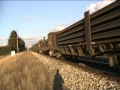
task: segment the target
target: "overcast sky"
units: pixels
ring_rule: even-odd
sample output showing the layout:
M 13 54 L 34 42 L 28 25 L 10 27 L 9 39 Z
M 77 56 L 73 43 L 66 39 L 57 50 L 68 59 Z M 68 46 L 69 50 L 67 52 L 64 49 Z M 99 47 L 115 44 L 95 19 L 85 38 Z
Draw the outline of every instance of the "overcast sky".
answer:
M 12 30 L 16 30 L 20 38 L 24 39 L 24 40 L 27 46 L 30 47 L 34 44 L 39 40 L 45 36 L 46 37 L 49 32 L 59 30 L 64 28 L 78 21 L 83 18 L 85 10 L 90 10 L 92 14 L 93 13 L 106 5 L 114 1 L 112 0 L 90 0 L 86 0 L 74 1 L 70 0 L 62 1 L 54 1 L 56 0 L 50 1 L 14 1 L 16 0 L 10 1 L 6 1 L 2 0 L 4 1 L 0 1 L 0 46 L 7 45 L 7 40 Z

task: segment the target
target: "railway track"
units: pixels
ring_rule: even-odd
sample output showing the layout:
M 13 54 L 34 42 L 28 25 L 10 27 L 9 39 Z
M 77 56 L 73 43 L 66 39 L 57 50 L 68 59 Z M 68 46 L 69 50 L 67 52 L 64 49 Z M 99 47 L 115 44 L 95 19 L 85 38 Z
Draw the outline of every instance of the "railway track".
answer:
M 82 60 L 81 58 L 81 60 L 67 59 L 58 59 L 54 57 L 50 57 L 49 55 L 43 55 L 51 59 L 53 59 L 57 60 L 61 62 L 68 63 L 66 64 L 72 65 L 79 68 L 84 68 L 84 67 L 89 69 L 92 70 L 99 71 L 99 72 L 104 74 L 107 75 L 113 76 L 116 77 L 120 77 L 120 70 L 119 70 L 115 68 L 109 67 L 107 63 L 97 62 L 93 62 L 90 60 L 84 60 L 86 59 Z M 78 62 L 73 62 L 76 61 Z
M 84 59 L 80 59 L 82 60 L 78 60 L 78 62 L 76 62 L 76 64 L 81 65 L 85 66 L 84 65 L 86 66 L 94 69 L 104 73 L 107 74 L 114 76 L 120 77 L 120 70 L 112 67 L 111 66 L 110 68 L 108 63 L 99 62 L 98 63 L 96 59 L 96 61 Z M 69 60 L 72 61 L 74 64 L 74 58 L 73 60 Z M 76 59 L 76 61 L 77 61 L 77 60 Z
M 86 62 L 88 63 L 86 64 L 88 67 L 96 69 L 96 70 L 104 73 L 107 74 L 114 76 L 120 77 L 120 70 L 119 70 L 115 68 L 109 67 L 108 64 L 102 63 L 97 62 L 99 63 L 95 62 L 97 63 L 90 62 Z

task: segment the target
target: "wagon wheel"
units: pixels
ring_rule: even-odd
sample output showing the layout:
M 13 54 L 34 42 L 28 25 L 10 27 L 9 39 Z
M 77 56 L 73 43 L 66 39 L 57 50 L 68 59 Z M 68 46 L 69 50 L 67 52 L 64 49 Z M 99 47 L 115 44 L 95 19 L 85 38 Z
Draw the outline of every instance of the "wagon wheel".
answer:
M 120 70 L 120 55 L 115 55 L 114 58 L 114 60 L 118 69 Z
M 120 71 L 120 55 L 110 55 L 109 58 L 109 66 L 112 67 L 118 68 Z
M 115 63 L 114 59 L 112 55 L 110 55 L 109 58 L 109 66 L 111 67 L 115 67 Z

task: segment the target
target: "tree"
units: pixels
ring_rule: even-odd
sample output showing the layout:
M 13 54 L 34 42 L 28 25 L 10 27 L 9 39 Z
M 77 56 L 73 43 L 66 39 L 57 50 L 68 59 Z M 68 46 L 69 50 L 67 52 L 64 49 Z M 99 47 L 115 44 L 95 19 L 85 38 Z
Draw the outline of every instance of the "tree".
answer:
M 19 51 L 23 51 L 27 48 L 25 46 L 25 42 L 20 38 L 18 38 L 18 43 Z
M 9 45 L 11 50 L 13 50 L 17 51 L 17 41 L 16 43 L 17 39 L 17 32 L 15 30 L 11 32 L 8 42 L 8 46 Z
M 14 30 L 13 30 L 10 35 L 9 37 L 8 44 L 9 45 L 11 50 L 15 50 L 17 53 L 17 37 L 18 39 L 18 47 L 19 51 L 24 51 L 25 49 L 25 43 L 22 39 L 18 37 L 17 32 Z

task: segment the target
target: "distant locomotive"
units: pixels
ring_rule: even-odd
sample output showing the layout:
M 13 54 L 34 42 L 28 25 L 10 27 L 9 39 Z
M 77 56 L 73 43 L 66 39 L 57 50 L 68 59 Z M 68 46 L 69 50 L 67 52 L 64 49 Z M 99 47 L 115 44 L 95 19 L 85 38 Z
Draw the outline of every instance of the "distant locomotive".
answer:
M 92 60 L 93 60 L 93 58 L 99 59 L 99 62 L 101 59 L 101 62 L 106 62 L 106 60 L 109 64 L 111 66 L 115 67 L 120 68 L 120 7 L 120 1 L 116 0 L 116 1 L 100 10 L 90 15 L 88 10 L 86 13 L 85 11 L 84 17 L 83 19 L 77 22 L 61 31 L 57 32 L 52 32 L 48 34 L 48 39 L 41 40 L 39 43 L 39 50 L 40 52 L 50 54 L 51 56 L 55 56 L 59 58 L 62 57 L 67 57 L 73 58 L 71 57 L 78 58 Z

